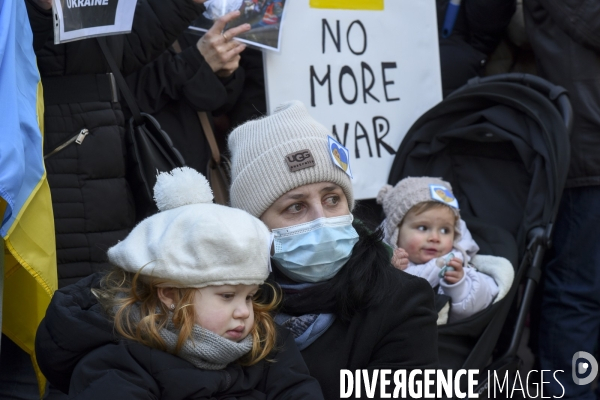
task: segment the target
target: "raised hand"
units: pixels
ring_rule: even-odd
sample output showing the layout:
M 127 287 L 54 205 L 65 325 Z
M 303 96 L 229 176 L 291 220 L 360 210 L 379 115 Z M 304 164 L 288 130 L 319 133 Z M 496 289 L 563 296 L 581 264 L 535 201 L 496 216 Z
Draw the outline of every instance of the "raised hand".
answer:
M 409 261 L 408 258 L 408 254 L 404 249 L 400 248 L 396 248 L 394 251 L 391 262 L 394 267 L 401 270 L 405 270 L 408 266 Z
M 238 17 L 241 13 L 237 10 L 227 14 L 215 21 L 213 25 L 197 43 L 197 47 L 200 52 L 213 71 L 220 77 L 226 77 L 232 74 L 239 66 L 240 54 L 247 46 L 233 39 L 238 35 L 251 29 L 249 24 L 243 24 L 224 31 L 226 24 Z

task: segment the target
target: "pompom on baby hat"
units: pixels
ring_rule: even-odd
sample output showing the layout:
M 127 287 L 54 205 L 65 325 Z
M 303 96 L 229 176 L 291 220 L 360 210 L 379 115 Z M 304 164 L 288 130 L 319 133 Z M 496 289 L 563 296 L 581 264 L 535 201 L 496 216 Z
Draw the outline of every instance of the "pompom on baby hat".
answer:
M 199 288 L 213 285 L 262 284 L 267 277 L 270 253 L 270 232 L 263 222 L 242 210 L 214 204 L 210 185 L 204 176 L 191 168 L 183 167 L 158 175 L 153 195 L 160 212 L 141 221 L 126 238 L 107 251 L 110 263 L 129 272 L 136 273 L 141 270 L 140 274 L 164 280 L 161 286 L 185 288 L 192 287 Z

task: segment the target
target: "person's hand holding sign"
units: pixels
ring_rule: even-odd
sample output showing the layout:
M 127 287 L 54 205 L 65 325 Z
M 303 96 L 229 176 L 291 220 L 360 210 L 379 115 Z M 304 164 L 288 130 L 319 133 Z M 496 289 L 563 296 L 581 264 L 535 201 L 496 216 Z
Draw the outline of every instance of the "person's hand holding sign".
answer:
M 200 52 L 213 71 L 220 77 L 228 77 L 239 67 L 240 53 L 245 49 L 246 45 L 232 39 L 238 35 L 251 29 L 249 24 L 244 24 L 224 31 L 225 25 L 240 15 L 240 11 L 233 11 L 216 20 L 213 25 L 197 43 L 197 47 Z

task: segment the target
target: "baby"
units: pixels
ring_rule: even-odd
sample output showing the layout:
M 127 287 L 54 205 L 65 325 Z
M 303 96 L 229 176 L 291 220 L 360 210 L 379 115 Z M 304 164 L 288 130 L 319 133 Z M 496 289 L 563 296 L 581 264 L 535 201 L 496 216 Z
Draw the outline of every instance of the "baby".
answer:
M 474 314 L 490 305 L 498 293 L 498 286 L 492 277 L 482 273 L 467 264 L 479 249 L 459 214 L 458 203 L 452 192 L 450 184 L 437 178 L 426 177 L 414 178 L 409 177 L 402 180 L 394 187 L 387 185 L 380 190 L 377 200 L 383 207 L 386 217 L 382 224 L 386 241 L 394 250 L 393 264 L 408 273 L 427 279 L 433 288 L 438 288 L 438 293 L 451 297 L 450 322 L 460 320 Z M 408 256 L 408 265 L 401 263 L 403 248 Z

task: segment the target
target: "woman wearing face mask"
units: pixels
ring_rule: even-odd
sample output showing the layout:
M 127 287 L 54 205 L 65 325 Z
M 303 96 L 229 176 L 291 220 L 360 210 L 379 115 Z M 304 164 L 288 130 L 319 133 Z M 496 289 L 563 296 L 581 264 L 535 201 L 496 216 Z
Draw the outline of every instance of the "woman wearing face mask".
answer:
M 437 368 L 437 332 L 432 290 L 426 281 L 393 268 L 379 232 L 370 232 L 351 216 L 354 200 L 346 154 L 328 141 L 329 131 L 310 117 L 302 103 L 296 101 L 282 105 L 272 115 L 241 125 L 232 132 L 229 141 L 232 160 L 231 202 L 233 207 L 240 208 L 261 219 L 271 230 L 274 237 L 272 256 L 273 273 L 271 278 L 283 288 L 283 302 L 275 321 L 291 330 L 312 375 L 319 381 L 326 399 L 340 399 L 340 370 L 368 369 L 370 378 L 374 369 L 405 370 L 408 377 L 412 369 Z M 377 386 L 375 398 L 385 397 Z M 386 392 L 392 394 L 393 382 Z

